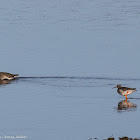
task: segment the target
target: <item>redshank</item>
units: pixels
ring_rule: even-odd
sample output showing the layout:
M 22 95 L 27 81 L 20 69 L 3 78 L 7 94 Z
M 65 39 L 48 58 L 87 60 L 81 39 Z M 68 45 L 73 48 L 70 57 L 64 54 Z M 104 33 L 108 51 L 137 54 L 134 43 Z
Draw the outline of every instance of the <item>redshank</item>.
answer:
M 137 88 L 133 88 L 123 87 L 119 84 L 115 87 L 113 88 L 118 88 L 117 92 L 121 95 L 126 97 L 126 101 L 127 99 L 127 95 L 128 95 L 138 90 L 135 89 Z

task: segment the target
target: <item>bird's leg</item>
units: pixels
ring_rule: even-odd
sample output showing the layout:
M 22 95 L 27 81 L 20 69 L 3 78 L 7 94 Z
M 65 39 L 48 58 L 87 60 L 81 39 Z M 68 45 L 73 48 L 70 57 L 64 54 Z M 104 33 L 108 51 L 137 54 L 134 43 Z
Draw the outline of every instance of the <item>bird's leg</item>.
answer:
M 128 98 L 127 99 L 127 94 L 125 96 L 126 98 L 126 102 Z
M 129 89 L 125 95 L 126 98 L 126 102 L 128 98 L 127 97 L 127 96 L 129 92 Z
M 126 104 L 127 102 L 127 97 L 125 100 Z

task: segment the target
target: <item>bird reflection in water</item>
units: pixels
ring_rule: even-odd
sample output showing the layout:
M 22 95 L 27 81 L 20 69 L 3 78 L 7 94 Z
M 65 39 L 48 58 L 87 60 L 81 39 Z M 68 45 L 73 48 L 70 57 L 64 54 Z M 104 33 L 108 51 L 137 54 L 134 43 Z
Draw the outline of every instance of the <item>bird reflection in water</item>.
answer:
M 11 82 L 12 81 L 6 80 L 0 80 L 0 85 L 10 84 Z
M 17 81 L 19 79 L 14 79 L 12 80 L 0 80 L 0 86 L 2 86 L 7 84 L 11 84 L 13 81 Z
M 136 110 L 137 106 L 138 105 L 134 104 L 127 100 L 124 100 L 118 103 L 118 111 L 125 110 Z

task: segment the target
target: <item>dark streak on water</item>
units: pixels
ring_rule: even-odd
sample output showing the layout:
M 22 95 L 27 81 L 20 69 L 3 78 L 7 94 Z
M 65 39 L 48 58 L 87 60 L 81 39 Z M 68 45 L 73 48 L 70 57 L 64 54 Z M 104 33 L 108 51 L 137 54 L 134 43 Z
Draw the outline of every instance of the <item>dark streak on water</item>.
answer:
M 40 77 L 39 75 L 39 77 L 35 76 L 36 77 L 19 77 L 17 78 L 28 79 L 84 79 L 84 80 L 88 79 L 86 80 L 90 79 L 105 80 L 113 80 L 128 81 L 135 80 L 140 81 L 140 78 L 117 78 L 113 77 L 115 78 L 111 77 L 78 77 L 74 76 L 76 77 L 70 76 L 44 76 Z

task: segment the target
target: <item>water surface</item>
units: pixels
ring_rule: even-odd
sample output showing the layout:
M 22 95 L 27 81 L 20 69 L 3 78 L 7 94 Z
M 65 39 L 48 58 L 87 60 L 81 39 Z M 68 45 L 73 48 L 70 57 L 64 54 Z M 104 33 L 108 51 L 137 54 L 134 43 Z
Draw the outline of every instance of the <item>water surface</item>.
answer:
M 3 0 L 0 5 L 0 39 L 1 43 L 0 48 L 1 71 L 17 73 L 21 76 L 18 79 L 10 82 L 6 81 L 0 83 L 0 93 L 1 95 L 0 110 L 0 138 L 4 140 L 4 136 L 26 136 L 26 139 L 32 140 L 44 139 L 55 140 L 53 139 L 64 140 L 87 140 L 91 138 L 106 139 L 110 137 L 117 139 L 124 137 L 133 138 L 140 138 L 140 131 L 139 117 L 140 111 L 140 97 L 139 93 L 140 89 L 140 67 L 139 63 L 140 57 L 140 45 L 139 41 L 140 33 L 140 1 L 105 0 L 101 1 L 97 0 L 89 0 L 85 1 L 81 0 L 39 0 L 41 1 L 33 0 Z M 111 89 L 118 84 L 125 86 L 137 88 L 137 92 L 133 93 L 126 102 L 124 97 L 119 95 L 115 89 Z
M 67 140 L 76 139 L 85 139 L 94 138 L 103 139 L 112 136 L 116 138 L 124 136 L 133 137 L 139 137 L 139 131 L 129 130 L 135 127 L 135 130 L 139 130 L 140 127 L 138 122 L 140 110 L 139 111 L 140 102 L 139 104 L 140 97 L 138 91 L 130 95 L 127 102 L 124 102 L 125 98 L 117 93 L 116 89 L 112 89 L 117 83 L 121 83 L 126 86 L 134 85 L 139 90 L 140 79 L 125 79 L 127 80 L 111 78 L 87 77 L 22 77 L 10 83 L 1 85 L 1 116 L 0 114 L 1 122 L 1 135 L 26 135 L 28 139 L 69 139 Z

